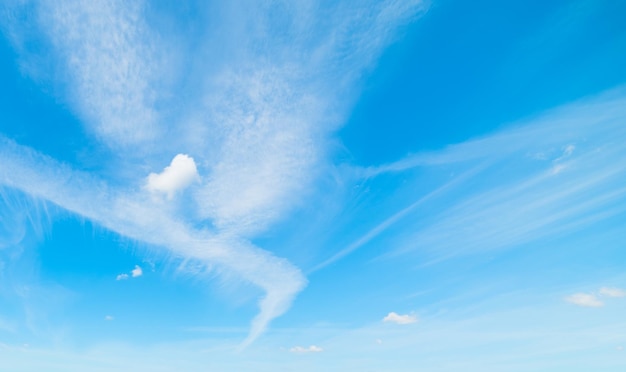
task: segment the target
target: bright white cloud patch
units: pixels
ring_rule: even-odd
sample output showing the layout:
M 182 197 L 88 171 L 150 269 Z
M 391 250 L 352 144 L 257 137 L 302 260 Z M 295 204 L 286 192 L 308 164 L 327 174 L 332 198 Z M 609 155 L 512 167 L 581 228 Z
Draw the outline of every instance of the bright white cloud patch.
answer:
M 586 307 L 600 307 L 604 306 L 604 303 L 598 299 L 595 295 L 591 294 L 581 293 L 576 293 L 566 297 L 566 301 L 579 306 Z
M 129 278 L 129 275 L 124 273 L 125 274 L 121 274 L 117 275 L 116 280 L 125 280 Z
M 138 277 L 143 275 L 143 272 L 140 266 L 136 265 L 134 269 L 131 272 L 132 277 Z
M 408 315 L 410 314 L 402 315 L 398 314 L 395 312 L 390 312 L 388 315 L 383 318 L 383 322 L 387 322 L 392 323 L 403 325 L 415 323 L 417 322 L 417 317 L 414 315 Z
M 176 192 L 185 188 L 195 181 L 199 179 L 199 177 L 194 159 L 184 154 L 179 154 L 174 157 L 169 166 L 165 167 L 161 173 L 151 173 L 148 177 L 146 187 L 149 191 L 163 193 L 167 195 L 168 199 L 172 199 Z
M 289 351 L 293 353 L 316 353 L 321 352 L 324 350 L 322 348 L 315 345 L 312 345 L 307 348 L 306 347 L 298 346 L 292 347 Z
M 617 298 L 626 297 L 626 291 L 622 289 L 618 288 L 612 288 L 604 287 L 600 289 L 599 294 L 603 296 Z

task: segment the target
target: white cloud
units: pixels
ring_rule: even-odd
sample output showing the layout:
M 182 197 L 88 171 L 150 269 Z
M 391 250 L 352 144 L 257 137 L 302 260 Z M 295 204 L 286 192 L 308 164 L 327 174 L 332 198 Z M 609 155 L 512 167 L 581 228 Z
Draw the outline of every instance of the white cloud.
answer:
M 394 324 L 404 325 L 416 323 L 418 320 L 416 316 L 414 315 L 408 315 L 410 314 L 402 315 L 398 314 L 395 312 L 391 312 L 386 316 L 384 317 L 382 321 L 385 322 L 396 323 Z
M 626 291 L 622 289 L 618 288 L 615 288 L 603 287 L 599 290 L 599 294 L 603 296 L 617 298 L 626 297 Z
M 103 318 L 107 321 L 111 321 L 114 320 L 114 317 L 110 315 L 107 315 Z
M 199 177 L 194 159 L 184 154 L 177 154 L 172 160 L 170 165 L 164 168 L 161 173 L 151 173 L 148 177 L 146 187 L 149 191 L 165 193 L 170 200 L 176 192 L 189 186 L 195 181 L 199 180 Z
M 604 306 L 604 303 L 598 299 L 595 295 L 591 294 L 583 293 L 577 293 L 569 296 L 565 298 L 566 301 L 579 306 L 586 307 L 600 307 Z
M 321 352 L 324 350 L 322 348 L 315 345 L 312 345 L 307 348 L 299 346 L 292 347 L 289 351 L 293 353 L 316 353 Z
M 135 267 L 131 272 L 131 274 L 133 278 L 138 277 L 143 275 L 143 272 L 141 267 L 137 265 L 135 265 Z
M 132 269 L 129 273 L 131 274 L 124 273 L 117 275 L 116 280 L 126 280 L 130 278 L 130 277 L 135 278 L 143 275 L 143 271 L 141 267 L 139 265 L 135 265 L 134 269 Z

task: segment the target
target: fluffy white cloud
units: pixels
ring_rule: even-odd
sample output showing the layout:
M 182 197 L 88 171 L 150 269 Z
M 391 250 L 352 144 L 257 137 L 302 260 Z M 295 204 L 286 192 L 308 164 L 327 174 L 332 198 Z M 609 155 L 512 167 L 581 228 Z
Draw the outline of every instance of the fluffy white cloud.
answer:
M 312 353 L 322 352 L 323 350 L 322 348 L 315 345 L 312 345 L 307 348 L 300 346 L 296 346 L 291 348 L 289 351 L 293 353 L 309 353 L 314 352 Z
M 131 272 L 132 277 L 138 277 L 143 275 L 143 272 L 140 266 L 136 265 L 135 266 L 135 267 Z
M 398 314 L 395 312 L 390 312 L 388 315 L 383 318 L 383 322 L 387 322 L 394 323 L 402 325 L 416 323 L 418 319 L 415 315 L 411 315 L 407 314 L 403 315 Z
M 604 287 L 599 290 L 599 294 L 603 296 L 610 297 L 618 298 L 621 297 L 626 297 L 626 291 L 622 289 L 616 288 L 615 288 Z
M 581 293 L 576 293 L 566 297 L 566 301 L 579 306 L 588 307 L 600 307 L 604 306 L 604 303 L 598 299 L 595 295 L 591 294 Z
M 128 274 L 124 274 L 126 273 L 117 275 L 116 280 L 125 280 L 129 278 Z
M 165 193 L 170 200 L 176 192 L 185 188 L 195 181 L 199 179 L 199 177 L 194 159 L 186 154 L 179 154 L 174 157 L 169 166 L 165 167 L 161 173 L 151 173 L 148 177 L 146 187 L 149 191 L 156 192 Z

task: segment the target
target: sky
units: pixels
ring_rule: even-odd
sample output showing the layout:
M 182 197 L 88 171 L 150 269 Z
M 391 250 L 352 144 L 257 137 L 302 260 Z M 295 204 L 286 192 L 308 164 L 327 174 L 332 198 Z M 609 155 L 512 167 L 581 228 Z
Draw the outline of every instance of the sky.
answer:
M 0 10 L 0 370 L 15 371 L 347 371 L 623 371 L 626 366 L 626 166 L 626 3 L 608 0 L 540 1 L 451 0 L 301 1 L 56 1 L 6 0 Z

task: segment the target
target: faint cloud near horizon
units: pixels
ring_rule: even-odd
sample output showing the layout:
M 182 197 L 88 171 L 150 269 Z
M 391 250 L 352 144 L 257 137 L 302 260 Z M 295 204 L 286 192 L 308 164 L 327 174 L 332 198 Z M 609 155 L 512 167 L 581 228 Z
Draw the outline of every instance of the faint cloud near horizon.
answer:
M 586 307 L 600 307 L 604 306 L 604 303 L 598 299 L 595 295 L 586 293 L 576 293 L 566 297 L 566 301 L 575 305 Z
M 613 287 L 602 287 L 595 293 L 576 293 L 566 297 L 565 300 L 573 304 L 584 307 L 600 307 L 604 306 L 604 302 L 598 298 L 600 297 L 617 298 L 621 298 L 626 297 L 626 291 L 622 289 Z
M 324 350 L 320 347 L 315 345 L 312 345 L 307 348 L 306 347 L 298 346 L 292 347 L 292 348 L 288 350 L 293 353 L 316 353 L 321 352 Z
M 603 287 L 599 290 L 599 294 L 603 296 L 609 297 L 616 298 L 626 297 L 626 291 L 622 289 L 618 288 L 615 288 Z
M 414 315 L 408 314 L 402 315 L 398 314 L 395 312 L 391 312 L 386 316 L 384 317 L 382 321 L 388 323 L 393 323 L 401 325 L 404 325 L 416 323 L 418 320 L 416 316 Z

